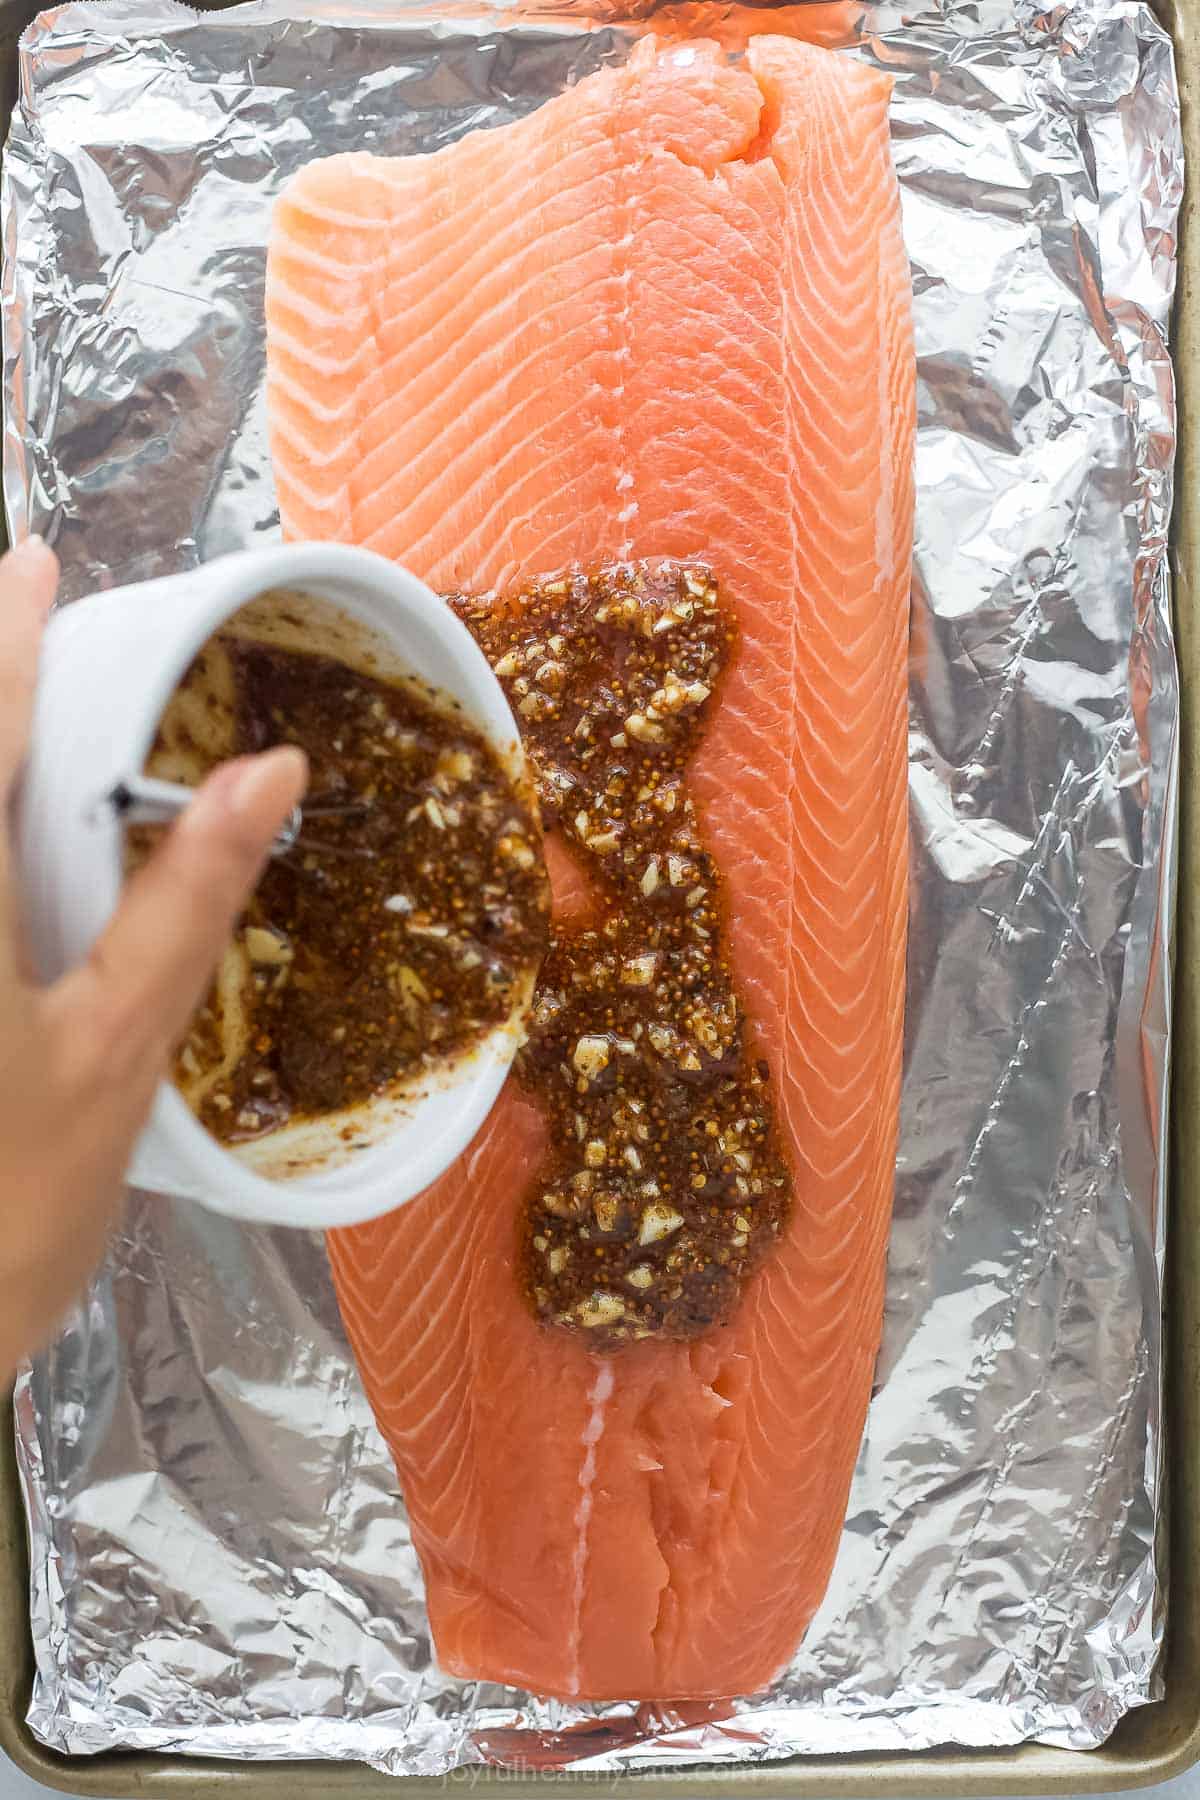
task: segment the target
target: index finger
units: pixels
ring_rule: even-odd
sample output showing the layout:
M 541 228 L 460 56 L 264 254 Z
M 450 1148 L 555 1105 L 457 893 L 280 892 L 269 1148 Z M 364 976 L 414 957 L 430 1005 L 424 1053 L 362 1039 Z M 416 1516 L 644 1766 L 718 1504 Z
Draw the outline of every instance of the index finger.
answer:
M 300 750 L 287 746 L 221 766 L 207 781 L 154 854 L 128 884 L 117 910 L 85 966 L 60 985 L 60 1001 L 104 1022 L 132 1054 L 162 1059 L 185 1033 L 268 854 L 274 836 L 300 798 L 307 780 L 307 763 Z

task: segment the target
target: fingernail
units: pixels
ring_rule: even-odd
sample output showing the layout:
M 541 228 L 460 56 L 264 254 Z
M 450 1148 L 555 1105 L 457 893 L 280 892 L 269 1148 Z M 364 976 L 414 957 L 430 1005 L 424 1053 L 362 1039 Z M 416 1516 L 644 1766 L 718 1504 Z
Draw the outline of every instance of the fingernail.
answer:
M 298 795 L 307 781 L 307 760 L 302 751 L 293 746 L 281 746 L 252 758 L 236 771 L 236 779 L 229 790 L 228 803 L 236 814 L 246 816 L 256 812 L 267 794 L 293 786 Z
M 10 560 L 17 563 L 36 562 L 49 553 L 49 547 L 41 535 L 35 533 L 27 536 L 9 552 Z
M 221 764 L 204 780 L 202 792 L 206 802 L 223 806 L 229 803 L 233 792 L 249 763 L 249 758 L 240 758 Z

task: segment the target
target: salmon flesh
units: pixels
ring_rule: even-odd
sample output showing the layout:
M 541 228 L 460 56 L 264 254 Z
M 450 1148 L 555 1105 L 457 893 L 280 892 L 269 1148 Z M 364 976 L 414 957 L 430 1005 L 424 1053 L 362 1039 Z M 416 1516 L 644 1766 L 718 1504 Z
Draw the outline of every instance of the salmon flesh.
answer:
M 795 40 L 759 35 L 735 64 L 715 44 L 640 42 L 624 67 L 600 70 L 522 120 L 420 157 L 344 155 L 312 163 L 289 184 L 274 217 L 267 290 L 270 437 L 285 534 L 369 545 L 443 590 L 486 596 L 564 569 L 668 558 L 709 567 L 736 617 L 737 648 L 688 771 L 688 790 L 724 886 L 732 973 L 771 1085 L 793 1191 L 785 1228 L 747 1283 L 729 1322 L 685 1343 L 652 1336 L 602 1352 L 537 1320 L 520 1283 L 524 1199 L 552 1145 L 539 1097 L 513 1081 L 461 1163 L 414 1204 L 328 1240 L 341 1309 L 371 1405 L 394 1456 L 424 1571 L 438 1660 L 446 1671 L 567 1698 L 712 1699 L 761 1690 L 788 1663 L 825 1592 L 839 1540 L 879 1343 L 898 1116 L 907 917 L 906 666 L 912 523 L 915 372 L 910 291 L 887 123 L 890 80 L 866 66 Z M 552 861 L 561 920 L 587 910 L 589 869 L 558 847 Z

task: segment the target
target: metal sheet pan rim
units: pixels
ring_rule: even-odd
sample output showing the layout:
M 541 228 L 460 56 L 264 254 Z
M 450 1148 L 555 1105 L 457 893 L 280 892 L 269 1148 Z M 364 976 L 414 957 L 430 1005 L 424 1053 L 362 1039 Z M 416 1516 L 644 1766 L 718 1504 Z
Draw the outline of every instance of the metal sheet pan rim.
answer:
M 704 1790 L 716 1793 L 729 1784 L 763 1794 L 812 1792 L 1042 1792 L 1055 1787 L 1096 1791 L 1163 1779 L 1193 1761 L 1200 1750 L 1200 1681 L 1196 1677 L 1200 1616 L 1193 1577 L 1187 1569 L 1200 1506 L 1195 1456 L 1197 1289 L 1194 1255 L 1182 1255 L 1182 1239 L 1198 1235 L 1191 1228 L 1195 1205 L 1187 1188 L 1177 1180 L 1175 1190 L 1175 1266 L 1172 1272 L 1172 1393 L 1176 1445 L 1189 1447 L 1174 1461 L 1176 1540 L 1172 1571 L 1173 1655 L 1168 1668 L 1168 1701 L 1129 1720 L 1106 1748 L 1081 1754 L 1027 1747 L 1013 1754 L 932 1753 L 839 1759 L 836 1770 L 826 1758 L 806 1758 L 762 1769 L 716 1771 L 703 1777 Z M 20 1687 L 14 1656 L 6 1655 L 0 1738 L 35 1778 L 57 1785 L 113 1794 L 128 1776 L 139 1792 L 189 1791 L 235 1782 L 248 1793 L 282 1791 L 282 1782 L 299 1791 L 381 1791 L 384 1778 L 359 1767 L 297 1764 L 228 1767 L 191 1758 L 105 1756 L 86 1763 L 54 1757 L 32 1745 L 9 1704 Z M 1196 998 L 1185 956 L 1177 1092 L 1196 1098 L 1193 1076 Z M 1192 599 L 1190 507 L 1184 507 L 1175 523 L 1181 616 Z M 20 1548 L 20 1518 L 6 1512 L 1 1539 L 6 1594 L 13 1599 Z M 699 1776 L 691 1773 L 647 1772 L 635 1779 L 662 1792 L 696 1793 Z M 1192 31 L 1176 29 L 1183 65 L 1189 149 L 1196 149 L 1195 122 L 1191 119 Z M 545 1778 L 528 1782 L 473 1768 L 458 1778 L 523 1792 L 545 1787 Z M 1176 1107 L 1174 1138 L 1176 1172 L 1187 1165 L 1187 1107 Z M 1198 266 L 1184 251 L 1181 318 L 1195 334 L 1186 300 Z M 1180 495 L 1188 494 L 1186 471 L 1195 454 L 1186 425 L 1182 431 Z M 632 1791 L 632 1777 L 596 1777 L 605 1792 Z M 12 1449 L 5 1442 L 0 1469 L 12 1499 Z M 1181 358 L 1181 387 L 1189 394 L 1195 386 L 1195 366 Z M 443 1789 L 447 1782 L 407 1778 L 412 1791 Z M 3 1620 L 14 1649 L 22 1622 L 19 1614 Z M 1185 770 L 1195 763 L 1189 723 L 1185 738 Z M 1185 855 L 1192 847 L 1185 817 Z

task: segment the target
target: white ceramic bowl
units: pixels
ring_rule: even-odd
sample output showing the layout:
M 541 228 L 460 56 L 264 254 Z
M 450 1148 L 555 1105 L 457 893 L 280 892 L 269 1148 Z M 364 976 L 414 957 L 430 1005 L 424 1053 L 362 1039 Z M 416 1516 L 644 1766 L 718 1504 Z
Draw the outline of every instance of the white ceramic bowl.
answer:
M 514 775 L 524 772 L 518 732 L 500 686 L 473 638 L 444 602 L 413 576 L 369 552 L 336 545 L 307 544 L 236 554 L 189 572 L 96 595 L 56 613 L 48 627 L 39 676 L 31 750 L 17 806 L 17 855 L 32 952 L 40 978 L 48 982 L 83 960 L 113 911 L 122 884 L 122 829 L 102 800 L 122 776 L 142 769 L 168 700 L 194 656 L 211 635 L 256 597 L 282 588 L 304 593 L 353 643 L 369 646 L 364 666 L 408 672 L 453 697 L 496 747 Z M 204 1130 L 173 1086 L 163 1083 L 129 1169 L 131 1183 L 187 1198 L 239 1219 L 312 1228 L 350 1224 L 380 1215 L 420 1193 L 460 1155 L 482 1124 L 501 1089 L 520 1038 L 518 1020 L 494 1031 L 474 1054 L 455 1065 L 420 1102 L 379 1102 L 366 1149 L 337 1161 L 334 1132 L 306 1126 L 309 1172 L 282 1181 L 258 1171 L 243 1152 L 225 1149 Z

